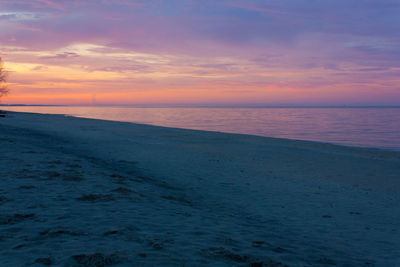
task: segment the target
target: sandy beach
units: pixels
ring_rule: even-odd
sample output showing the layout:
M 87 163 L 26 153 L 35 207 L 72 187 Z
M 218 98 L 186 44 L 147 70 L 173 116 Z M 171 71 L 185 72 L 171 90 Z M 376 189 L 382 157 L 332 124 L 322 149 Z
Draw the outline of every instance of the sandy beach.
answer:
M 322 143 L 160 127 L 130 123 L 78 118 L 54 115 L 7 112 L 6 117 L 0 119 L 0 266 L 281 266 L 400 266 L 400 152 L 340 146 Z

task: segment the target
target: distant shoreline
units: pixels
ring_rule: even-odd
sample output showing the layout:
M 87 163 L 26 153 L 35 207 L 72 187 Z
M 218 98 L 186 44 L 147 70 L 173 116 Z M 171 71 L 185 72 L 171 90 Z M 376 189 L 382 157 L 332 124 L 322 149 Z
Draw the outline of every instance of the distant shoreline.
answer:
M 100 105 L 102 104 L 93 105 L 89 104 L 85 105 L 46 105 L 24 104 L 0 104 L 0 108 L 2 106 L 8 107 L 6 106 L 14 107 L 12 106 L 33 107 L 66 107 L 123 107 L 130 108 L 128 107 L 137 108 L 400 108 L 400 105 L 325 105 L 321 106 L 311 105 L 130 105 L 108 104 Z

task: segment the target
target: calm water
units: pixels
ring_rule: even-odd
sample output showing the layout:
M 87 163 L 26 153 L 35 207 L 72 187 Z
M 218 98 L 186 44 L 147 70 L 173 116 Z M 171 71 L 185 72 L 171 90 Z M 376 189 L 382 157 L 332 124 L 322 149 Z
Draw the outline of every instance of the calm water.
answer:
M 172 127 L 207 130 L 285 138 L 319 141 L 356 146 L 376 147 L 396 150 L 400 150 L 400 108 L 144 108 L 120 107 L 27 107 L 0 107 L 8 110 L 17 111 L 73 115 L 71 116 L 133 122 Z

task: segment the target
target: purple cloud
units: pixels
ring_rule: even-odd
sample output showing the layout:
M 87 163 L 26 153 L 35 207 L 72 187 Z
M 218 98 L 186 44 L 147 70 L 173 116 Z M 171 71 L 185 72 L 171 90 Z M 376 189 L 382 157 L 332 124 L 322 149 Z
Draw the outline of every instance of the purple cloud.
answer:
M 344 85 L 357 91 L 365 81 L 396 91 L 398 82 L 397 73 L 400 66 L 400 18 L 400 2 L 396 0 L 370 1 L 364 0 L 330 0 L 322 1 L 296 0 L 222 0 L 218 1 L 204 0 L 43 0 L 0 0 L 1 11 L 0 16 L 0 42 L 3 46 L 0 52 L 13 55 L 13 60 L 35 64 L 42 63 L 62 65 L 79 62 L 82 69 L 92 72 L 96 71 L 145 74 L 156 72 L 203 76 L 206 82 L 214 82 L 207 80 L 211 74 L 225 75 L 222 79 L 230 79 L 231 84 L 250 86 L 266 85 L 319 88 Z M 65 49 L 80 44 L 96 45 L 85 52 Z M 164 56 L 168 59 L 138 59 L 133 55 L 140 54 Z M 32 51 L 32 55 L 17 55 L 17 49 Z M 102 53 L 108 58 L 102 62 L 98 59 Z M 128 53 L 134 56 L 124 58 Z
M 60 59 L 75 58 L 80 56 L 79 54 L 71 52 L 65 52 L 63 53 L 59 53 L 53 56 L 46 56 L 40 57 L 43 59 Z

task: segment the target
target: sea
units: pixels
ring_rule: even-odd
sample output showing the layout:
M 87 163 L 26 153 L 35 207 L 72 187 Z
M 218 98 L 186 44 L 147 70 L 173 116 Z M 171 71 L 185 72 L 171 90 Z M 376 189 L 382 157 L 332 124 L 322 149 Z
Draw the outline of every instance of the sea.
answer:
M 246 134 L 270 137 L 284 138 L 315 141 L 361 147 L 369 147 L 400 151 L 400 107 L 283 107 L 250 107 L 142 107 L 120 106 L 1 106 L 0 109 L 14 111 L 54 114 L 62 114 L 79 117 L 129 122 L 179 128 Z

